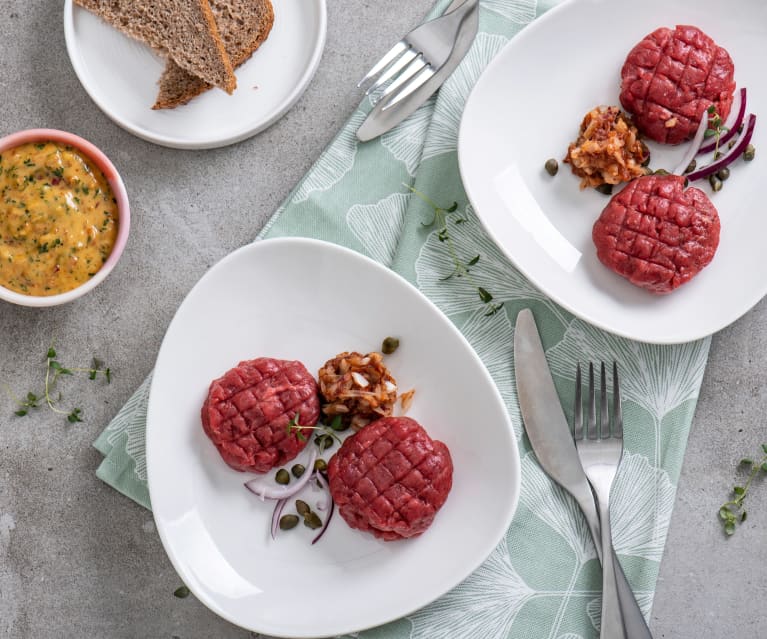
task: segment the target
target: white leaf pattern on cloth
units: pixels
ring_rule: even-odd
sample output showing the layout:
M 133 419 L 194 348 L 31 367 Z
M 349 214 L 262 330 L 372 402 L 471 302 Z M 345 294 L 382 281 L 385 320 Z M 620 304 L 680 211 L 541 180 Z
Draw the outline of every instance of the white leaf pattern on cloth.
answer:
M 404 163 L 411 177 L 415 175 L 416 170 L 421 160 L 421 156 L 424 146 L 424 139 L 434 112 L 435 98 L 429 100 L 402 123 L 381 137 L 381 144 L 398 160 Z
M 540 467 L 533 453 L 528 453 L 523 459 L 521 465 L 522 480 L 521 485 L 520 501 L 532 512 L 563 538 L 574 552 L 579 567 L 597 556 L 595 548 L 586 522 L 576 502 L 548 477 Z
M 498 14 L 502 16 L 511 22 L 519 24 L 526 24 L 532 21 L 536 15 L 537 0 L 533 2 L 522 0 L 483 0 L 481 6 L 483 8 Z
M 614 545 L 618 554 L 636 556 L 655 561 L 661 560 L 665 543 L 665 532 L 669 528 L 675 497 L 675 487 L 664 470 L 653 467 L 645 456 L 625 451 L 611 493 L 611 520 Z M 655 535 L 658 530 L 664 531 L 662 536 Z
M 485 317 L 486 311 L 483 304 L 461 327 L 461 331 L 480 357 L 494 380 L 507 408 L 518 440 L 522 437 L 523 425 L 518 403 L 514 375 L 513 347 L 514 331 L 506 313 L 498 313 Z
M 459 125 L 465 103 L 471 90 L 485 67 L 508 41 L 504 36 L 479 33 L 466 56 L 457 68 L 440 89 L 437 103 L 432 120 L 432 125 L 423 152 L 423 160 L 456 150 Z
M 591 360 L 618 361 L 621 374 L 621 396 L 645 408 L 658 420 L 686 401 L 697 398 L 700 380 L 704 370 L 711 338 L 673 346 L 653 345 L 633 341 L 602 331 L 576 319 L 571 322 L 563 340 L 548 351 L 552 371 L 568 379 L 575 379 L 574 362 Z M 608 388 L 611 393 L 611 380 L 608 374 Z
M 366 116 L 365 111 L 358 109 L 335 140 L 325 151 L 300 184 L 293 196 L 293 203 L 298 203 L 307 200 L 312 193 L 326 191 L 342 180 L 353 167 L 356 157 L 358 146 L 356 132 Z
M 145 446 L 146 420 L 149 392 L 151 384 L 151 374 L 127 402 L 108 426 L 104 433 L 109 444 L 113 446 L 117 445 L 118 441 L 125 437 L 125 452 L 134 460 L 136 476 L 143 481 L 147 480 L 146 467 L 146 451 Z
M 479 283 L 485 283 L 497 302 L 503 302 L 517 300 L 529 302 L 535 300 L 546 306 L 563 325 L 569 322 L 562 310 L 530 284 L 528 280 L 516 270 L 484 232 L 472 208 L 469 204 L 460 217 L 466 221 L 457 225 L 453 222 L 460 216 L 454 214 L 448 215 L 449 230 L 460 258 L 466 263 L 479 253 L 481 259 L 471 269 L 473 279 Z M 443 279 L 454 270 L 454 265 L 444 242 L 440 242 L 438 236 L 439 229 L 435 228 L 421 248 L 415 265 L 418 287 L 448 315 L 452 315 L 474 311 L 479 303 L 477 291 L 466 278 Z
M 517 613 L 535 593 L 522 579 L 513 567 L 505 538 L 483 564 L 461 584 L 435 602 L 408 617 L 412 624 L 410 639 L 434 639 L 438 637 L 452 637 L 464 639 L 507 639 Z
M 369 256 L 380 263 L 390 266 L 393 260 L 400 235 L 404 224 L 405 216 L 409 200 L 409 195 L 402 193 L 394 193 L 374 204 L 361 204 L 352 206 L 347 213 L 346 219 L 350 229 L 360 242 Z

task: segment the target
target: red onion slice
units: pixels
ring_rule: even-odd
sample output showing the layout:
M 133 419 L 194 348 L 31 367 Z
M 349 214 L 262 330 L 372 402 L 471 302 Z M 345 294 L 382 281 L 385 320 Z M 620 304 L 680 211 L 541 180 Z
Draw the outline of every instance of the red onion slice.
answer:
M 244 483 L 244 486 L 263 500 L 267 499 L 274 500 L 287 499 L 298 492 L 308 483 L 311 478 L 312 474 L 309 469 L 313 469 L 317 454 L 316 446 L 312 446 L 309 459 L 306 465 L 307 470 L 293 485 L 283 485 L 275 484 L 273 479 L 268 479 L 264 477 L 255 478 Z
M 279 526 L 279 521 L 283 510 L 288 500 L 286 499 L 279 499 L 275 504 L 272 516 L 271 527 L 271 536 L 273 541 L 276 537 L 277 530 Z
M 677 175 L 682 175 L 686 169 L 699 152 L 698 150 L 704 139 L 705 133 L 709 125 L 709 115 L 707 111 L 704 111 L 699 126 L 693 139 L 684 157 L 672 172 Z
M 735 95 L 730 115 L 724 125 L 728 130 L 720 136 L 718 143 L 719 147 L 727 142 L 738 133 L 738 130 L 743 121 L 746 111 L 746 88 L 744 87 Z M 704 154 L 716 150 L 718 141 L 714 141 L 702 147 L 698 150 L 697 154 Z
M 724 155 L 719 159 L 710 164 L 690 173 L 686 177 L 691 181 L 706 177 L 716 172 L 730 164 L 740 156 L 745 150 L 753 135 L 756 121 L 756 115 L 749 114 L 745 122 L 745 127 L 742 135 L 738 138 L 738 142 Z
M 330 504 L 330 509 L 328 514 L 320 531 L 314 539 L 313 538 L 312 545 L 313 545 L 321 538 L 327 529 L 334 512 L 334 501 L 330 493 L 328 484 L 321 472 L 318 472 L 316 477 L 323 489 L 327 491 Z

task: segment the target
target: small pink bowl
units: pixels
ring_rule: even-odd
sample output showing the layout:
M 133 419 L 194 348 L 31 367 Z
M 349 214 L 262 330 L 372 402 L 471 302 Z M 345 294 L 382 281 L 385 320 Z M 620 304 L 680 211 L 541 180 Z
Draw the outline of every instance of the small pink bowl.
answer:
M 118 208 L 118 231 L 115 243 L 110 255 L 97 273 L 86 282 L 67 292 L 49 296 L 39 296 L 22 294 L 0 286 L 0 299 L 23 306 L 42 307 L 64 304 L 78 298 L 98 286 L 110 273 L 120 258 L 128 239 L 130 224 L 130 212 L 127 192 L 122 180 L 113 164 L 104 153 L 91 143 L 73 134 L 64 131 L 52 129 L 29 129 L 0 138 L 0 153 L 25 143 L 51 141 L 69 145 L 79 149 L 103 172 L 113 192 Z

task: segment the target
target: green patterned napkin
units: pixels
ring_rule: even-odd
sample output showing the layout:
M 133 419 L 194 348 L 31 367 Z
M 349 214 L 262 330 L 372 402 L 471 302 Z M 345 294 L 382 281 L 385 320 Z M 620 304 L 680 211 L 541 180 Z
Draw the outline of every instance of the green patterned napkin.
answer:
M 502 255 L 482 229 L 463 191 L 457 166 L 456 145 L 459 122 L 465 100 L 484 67 L 509 39 L 545 9 L 533 0 L 482 0 L 480 31 L 470 52 L 436 96 L 396 129 L 373 142 L 358 144 L 354 133 L 371 107 L 363 104 L 276 213 L 258 238 L 308 235 L 353 248 L 390 267 L 416 285 L 460 328 L 490 371 L 508 407 L 520 447 L 522 478 L 520 504 L 506 537 L 477 571 L 441 599 L 401 620 L 354 636 L 387 639 L 496 639 L 517 638 L 584 639 L 599 636 L 601 574 L 592 541 L 578 508 L 540 469 L 525 437 L 515 392 L 512 346 L 516 313 L 523 307 L 533 308 L 564 405 L 571 406 L 575 360 L 614 358 L 622 363 L 625 404 L 626 452 L 613 492 L 613 531 L 620 560 L 645 614 L 649 614 L 689 429 L 705 365 L 710 340 L 675 346 L 651 346 L 615 337 L 572 317 L 535 289 Z M 149 509 L 144 444 L 145 418 L 150 379 L 146 380 L 94 444 L 106 456 L 97 473 L 101 479 Z M 504 304 L 502 311 L 489 317 L 477 291 L 465 278 L 443 279 L 454 267 L 437 229 L 424 226 L 433 211 L 403 185 L 412 185 L 444 206 L 458 201 L 458 209 L 449 215 L 450 235 L 464 262 L 479 254 L 481 259 L 472 269 L 473 279 Z M 440 1 L 433 12 L 442 12 L 449 0 Z

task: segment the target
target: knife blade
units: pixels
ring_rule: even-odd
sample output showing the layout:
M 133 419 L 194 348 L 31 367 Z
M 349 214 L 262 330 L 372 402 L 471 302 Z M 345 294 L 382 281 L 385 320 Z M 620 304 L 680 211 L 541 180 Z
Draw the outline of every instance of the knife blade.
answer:
M 420 107 L 444 82 L 452 73 L 470 49 L 478 30 L 479 18 L 479 2 L 467 16 L 459 30 L 458 36 L 450 55 L 444 65 L 428 80 L 420 87 L 391 109 L 383 110 L 387 103 L 383 101 L 376 104 L 357 131 L 357 137 L 361 142 L 371 140 L 385 133 L 404 120 Z M 445 14 L 461 6 L 466 0 L 454 0 L 445 11 Z
M 557 393 L 531 309 L 523 309 L 517 316 L 514 339 L 514 365 L 519 404 L 526 432 L 539 463 L 547 474 L 576 500 L 584 515 L 594 540 L 597 553 L 601 560 L 601 538 L 598 515 L 588 480 L 582 468 L 570 429 Z M 653 639 L 649 629 L 619 562 L 615 556 L 617 589 L 627 637 L 631 639 Z

